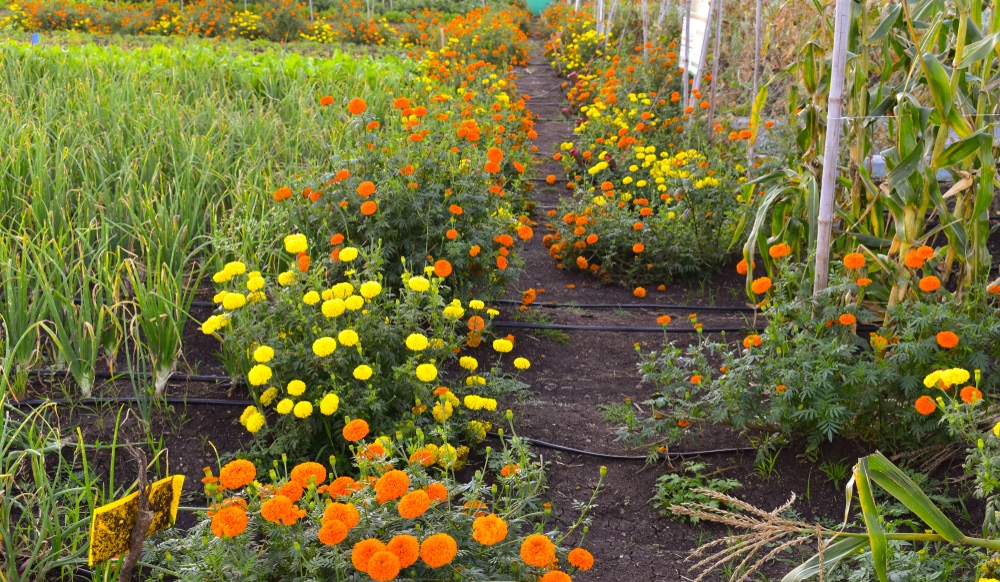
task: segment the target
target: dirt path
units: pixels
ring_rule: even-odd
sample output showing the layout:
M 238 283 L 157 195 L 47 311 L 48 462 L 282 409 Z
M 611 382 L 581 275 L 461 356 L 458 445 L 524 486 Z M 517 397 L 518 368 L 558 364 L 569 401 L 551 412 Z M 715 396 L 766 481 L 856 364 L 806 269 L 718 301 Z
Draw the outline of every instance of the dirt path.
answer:
M 624 402 L 626 397 L 639 404 L 653 393 L 651 386 L 640 384 L 637 348 L 647 353 L 663 347 L 663 333 L 576 331 L 560 332 L 512 329 L 518 342 L 508 359 L 525 355 L 533 365 L 521 378 L 532 387 L 530 399 L 513 405 L 520 435 L 581 449 L 619 455 L 643 455 L 642 451 L 628 451 L 615 440 L 615 426 L 605 420 L 598 405 Z M 657 478 L 670 469 L 665 463 L 647 467 L 642 461 L 621 461 L 536 448 L 548 466 L 549 499 L 564 527 L 576 519 L 573 502 L 587 500 L 598 479 L 600 465 L 608 466 L 608 476 L 597 503 L 585 545 L 597 558 L 593 571 L 577 573 L 574 580 L 691 580 L 697 576 L 688 572 L 683 559 L 692 548 L 725 532 L 714 526 L 696 527 L 661 515 L 651 502 Z M 526 267 L 507 298 L 518 299 L 527 288 L 544 289 L 537 301 L 580 304 L 737 306 L 745 304 L 734 268 L 702 284 L 669 285 L 666 292 L 651 291 L 641 302 L 623 285 L 600 286 L 589 276 L 557 269 L 538 235 L 521 252 Z M 550 174 L 563 178 L 562 167 L 550 157 L 560 142 L 573 140 L 572 121 L 562 117 L 564 83 L 547 64 L 540 45 L 535 43 L 530 66 L 519 69 L 518 89 L 532 97 L 528 105 L 537 116 L 538 155 L 535 220 L 540 234 L 545 233 L 546 211 L 557 206 L 566 189 L 563 181 L 551 187 L 540 179 Z M 809 501 L 798 506 L 804 514 L 834 515 L 843 502 L 836 490 L 787 451 L 780 456 L 776 473 L 766 479 L 753 472 L 753 453 L 699 457 L 714 468 L 729 468 L 725 475 L 745 482 L 739 495 L 770 510 L 785 500 L 789 492 L 810 493 Z M 674 308 L 595 310 L 532 307 L 529 315 L 508 306 L 502 318 L 560 324 L 655 328 L 657 315 L 670 314 L 681 328 L 687 326 L 688 311 Z M 693 430 L 681 449 L 691 451 L 746 446 L 746 440 L 722 427 Z M 707 327 L 739 327 L 747 323 L 745 314 L 701 312 L 698 319 Z M 680 335 L 683 342 L 694 336 Z

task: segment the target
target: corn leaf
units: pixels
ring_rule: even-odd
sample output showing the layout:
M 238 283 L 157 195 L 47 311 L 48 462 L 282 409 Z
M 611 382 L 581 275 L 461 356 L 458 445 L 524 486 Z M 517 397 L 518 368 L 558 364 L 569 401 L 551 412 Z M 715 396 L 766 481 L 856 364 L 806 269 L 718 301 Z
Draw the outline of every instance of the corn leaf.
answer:
M 868 472 L 868 465 L 867 458 L 861 458 L 855 468 L 854 476 L 864 520 L 868 531 L 874 567 L 880 582 L 887 582 L 886 560 L 887 546 L 886 536 L 879 519 L 879 511 L 872 494 L 871 483 Z
M 911 511 L 923 520 L 925 524 L 948 541 L 954 543 L 961 542 L 966 537 L 923 492 L 911 479 L 879 452 L 866 457 L 870 479 L 881 487 L 902 503 Z
M 822 554 L 824 568 L 831 568 L 845 558 L 870 542 L 868 538 L 860 537 L 848 537 L 835 542 L 825 549 Z M 820 555 L 817 554 L 785 575 L 780 582 L 798 582 L 807 580 L 820 572 Z

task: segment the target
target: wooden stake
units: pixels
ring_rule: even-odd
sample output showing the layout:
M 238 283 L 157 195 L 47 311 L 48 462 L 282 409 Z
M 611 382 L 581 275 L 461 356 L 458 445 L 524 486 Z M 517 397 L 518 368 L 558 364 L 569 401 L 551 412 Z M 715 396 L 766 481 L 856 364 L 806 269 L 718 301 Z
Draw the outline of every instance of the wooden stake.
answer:
M 648 42 L 648 0 L 642 0 L 641 4 L 642 14 L 642 30 L 643 56 L 644 64 L 648 62 L 648 50 L 647 46 Z
M 829 260 L 835 200 L 834 196 L 838 171 L 838 153 L 842 124 L 841 116 L 846 65 L 850 10 L 850 0 L 837 0 L 836 5 L 834 38 L 830 88 L 828 100 L 827 125 L 824 148 L 823 168 L 818 217 L 818 224 L 813 294 L 817 294 L 826 288 L 828 283 Z
M 755 102 L 759 89 L 761 69 L 762 35 L 762 0 L 756 0 L 755 33 L 754 69 L 753 74 L 752 90 L 749 101 L 752 107 Z M 747 169 L 748 173 L 752 172 L 754 161 L 755 137 L 749 140 Z M 750 131 L 755 132 L 755 128 L 750 127 Z M 750 117 L 752 124 L 752 114 Z
M 687 104 L 689 100 L 689 80 L 690 58 L 690 43 L 691 11 L 691 0 L 685 0 L 685 14 L 684 37 L 684 65 L 682 77 L 682 103 Z

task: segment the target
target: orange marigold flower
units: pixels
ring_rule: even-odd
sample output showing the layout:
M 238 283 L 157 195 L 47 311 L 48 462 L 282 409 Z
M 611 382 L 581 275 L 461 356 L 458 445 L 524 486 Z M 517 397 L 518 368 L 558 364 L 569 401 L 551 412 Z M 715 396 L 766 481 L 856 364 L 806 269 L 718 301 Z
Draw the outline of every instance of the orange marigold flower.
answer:
M 863 254 L 855 252 L 853 252 L 844 256 L 843 261 L 844 266 L 848 269 L 853 270 L 859 269 L 865 266 L 866 260 Z
M 344 439 L 350 442 L 355 442 L 364 438 L 369 433 L 369 427 L 366 421 L 362 419 L 355 419 L 346 424 L 343 430 Z
M 741 259 L 739 263 L 737 264 L 736 269 L 738 274 L 742 275 L 746 275 L 748 271 L 746 259 Z M 755 262 L 752 266 L 755 267 Z
M 925 245 L 920 247 L 914 251 L 920 258 L 924 260 L 928 260 L 934 256 L 935 250 L 929 246 Z
M 969 385 L 962 388 L 960 392 L 960 397 L 962 401 L 968 404 L 973 404 L 981 400 L 982 400 L 982 392 L 974 386 Z
M 323 524 L 329 521 L 338 521 L 342 523 L 349 529 L 357 526 L 360 520 L 360 515 L 358 510 L 353 504 L 337 503 L 332 503 L 326 507 L 322 520 Z
M 941 285 L 941 280 L 937 277 L 932 275 L 921 278 L 919 282 L 919 288 L 923 291 L 928 293 L 933 292 L 939 289 Z
M 420 550 L 420 557 L 430 568 L 437 568 L 445 565 L 451 562 L 457 554 L 457 543 L 451 536 L 446 533 L 439 533 L 426 538 L 421 545 Z
M 471 331 L 480 331 L 484 329 L 485 323 L 484 319 L 480 316 L 471 316 L 468 321 L 468 329 Z
M 503 234 L 496 236 L 493 240 L 498 243 L 506 247 L 512 246 L 514 243 L 513 237 L 507 234 Z
M 355 483 L 354 479 L 348 476 L 344 476 L 336 479 L 329 484 L 318 489 L 318 492 L 323 493 L 327 493 L 332 497 L 345 496 L 349 495 L 348 491 Z
M 771 288 L 772 284 L 771 279 L 765 276 L 753 280 L 751 284 L 751 289 L 753 293 L 758 294 L 762 294 L 767 292 Z
M 270 522 L 287 526 L 294 525 L 298 518 L 306 516 L 306 511 L 298 508 L 288 497 L 279 494 L 272 498 L 265 501 L 261 507 L 261 517 Z
M 691 423 L 688 420 L 684 419 L 680 419 L 676 422 L 680 428 L 685 428 L 689 427 Z
M 586 242 L 588 245 L 592 245 L 597 243 L 599 239 L 598 235 L 594 234 L 587 235 Z
M 328 96 L 322 96 L 319 101 L 320 106 L 326 107 L 334 103 L 334 99 L 332 96 L 326 95 Z
M 457 230 L 453 229 L 449 229 L 446 233 L 446 238 L 450 240 L 453 240 L 458 237 L 459 234 Z
M 430 506 L 430 498 L 426 492 L 422 490 L 416 490 L 406 494 L 400 500 L 397 509 L 400 516 L 406 519 L 413 519 L 425 513 Z
M 248 523 L 248 518 L 244 508 L 238 505 L 231 505 L 216 512 L 211 521 L 211 530 L 215 536 L 224 539 L 234 537 L 244 532 Z
M 633 230 L 634 230 L 638 231 L 643 229 L 643 223 L 641 222 L 635 222 L 633 225 Z
M 951 349 L 955 347 L 959 344 L 959 337 L 954 333 L 950 331 L 941 331 L 936 336 L 936 340 L 938 345 L 946 349 Z
M 703 379 L 701 375 L 699 374 L 695 374 L 691 377 L 690 382 L 694 385 L 700 385 Z
M 349 528 L 341 520 L 332 520 L 324 521 L 318 533 L 318 538 L 321 543 L 328 546 L 334 546 L 345 540 L 349 532 Z
M 509 477 L 516 474 L 520 472 L 520 469 L 518 465 L 510 464 L 506 464 L 501 470 L 501 476 L 505 477 Z
M 331 236 L 330 241 L 330 245 L 338 245 L 344 242 L 345 238 L 343 234 L 338 233 Z
M 642 287 L 636 287 L 633 291 L 634 298 L 635 297 L 641 299 L 646 297 L 646 290 Z
M 937 407 L 936 403 L 930 396 L 922 395 L 916 400 L 915 405 L 916 410 L 922 415 L 926 416 L 931 414 L 936 411 Z
M 373 120 L 366 125 L 366 129 L 369 131 L 372 131 L 379 128 L 380 126 L 380 122 L 376 120 Z
M 491 174 L 495 174 L 500 172 L 500 167 L 498 163 L 492 161 L 488 161 L 484 166 L 484 171 Z
M 776 392 L 780 394 L 784 393 L 787 389 L 788 388 L 784 384 L 780 384 L 775 387 Z
M 387 582 L 397 577 L 400 571 L 400 565 L 398 557 L 394 553 L 387 551 L 379 551 L 372 555 L 367 566 L 367 573 L 375 580 L 379 582 Z
M 444 278 L 450 275 L 453 271 L 452 265 L 449 261 L 442 259 L 435 261 L 433 271 L 435 275 L 439 277 Z
M 376 187 L 374 183 L 370 181 L 364 181 L 357 187 L 357 191 L 358 195 L 362 197 L 366 197 L 370 196 L 375 193 Z
M 433 482 L 427 486 L 425 490 L 432 501 L 444 501 L 448 499 L 448 492 L 446 487 L 442 484 L 438 482 Z
M 383 503 L 396 499 L 404 495 L 409 487 L 410 483 L 409 477 L 405 472 L 398 470 L 392 470 L 381 476 L 375 484 L 375 488 L 378 502 Z
M 756 334 L 751 334 L 744 338 L 743 342 L 743 346 L 747 349 L 754 347 L 759 347 L 762 343 L 762 339 L 760 335 Z
M 302 484 L 297 481 L 293 480 L 284 484 L 278 488 L 278 494 L 286 497 L 293 502 L 296 502 L 302 498 L 304 491 Z
M 376 203 L 370 200 L 363 203 L 360 208 L 360 213 L 365 216 L 369 216 L 373 214 L 377 211 L 378 207 Z
M 256 468 L 252 462 L 242 459 L 238 459 L 228 463 L 220 469 L 219 481 L 222 486 L 227 489 L 238 489 L 252 483 L 256 476 Z
M 485 516 L 476 518 L 473 523 L 473 537 L 476 541 L 485 546 L 490 546 L 502 541 L 506 538 L 508 531 L 508 525 L 503 519 L 491 513 Z
M 920 268 L 924 265 L 925 261 L 920 255 L 917 251 L 909 251 L 904 257 L 904 263 L 907 267 L 915 269 Z
M 358 115 L 365 112 L 367 108 L 366 100 L 357 97 L 350 100 L 347 107 L 349 112 L 354 115 Z
M 520 554 L 521 558 L 526 564 L 540 568 L 547 568 L 555 561 L 555 547 L 551 540 L 546 536 L 542 534 L 532 534 L 527 537 L 522 544 L 520 550 Z
M 508 263 L 507 259 L 503 256 L 498 256 L 496 259 L 497 268 L 500 270 L 506 270 L 508 267 Z
M 573 566 L 584 571 L 591 569 L 594 563 L 593 555 L 588 551 L 582 548 L 575 548 L 568 553 L 568 562 Z
M 517 235 L 521 240 L 526 241 L 533 237 L 533 229 L 526 225 L 520 225 L 517 230 Z
M 643 252 L 645 249 L 645 247 L 643 243 L 635 243 L 632 248 L 632 249 L 635 254 L 639 254 Z
M 570 576 L 564 572 L 556 570 L 553 570 L 548 572 L 539 579 L 539 582 L 573 582 Z
M 414 536 L 406 534 L 394 536 L 387 545 L 387 550 L 395 555 L 399 561 L 400 568 L 408 567 L 416 562 L 419 557 L 419 542 Z
M 402 109 L 410 107 L 410 101 L 404 97 L 400 97 L 393 100 L 393 107 L 397 109 Z
M 839 316 L 838 321 L 842 325 L 852 325 L 856 323 L 856 317 L 852 314 L 848 313 L 844 313 Z
M 576 264 L 579 269 L 584 270 L 588 268 L 589 264 L 586 258 L 582 256 L 578 256 L 576 259 Z
M 367 573 L 368 564 L 371 557 L 375 554 L 386 550 L 386 546 L 380 540 L 373 538 L 369 538 L 356 543 L 353 547 L 351 555 L 352 563 L 357 570 Z
M 668 325 L 670 324 L 672 320 L 671 316 L 667 315 L 661 315 L 656 320 L 659 325 L 664 326 Z
M 449 206 L 449 212 L 457 216 L 458 215 L 462 215 L 463 213 L 463 209 L 460 205 L 453 204 Z
M 557 177 L 555 175 L 549 174 L 551 175 L 547 175 L 545 180 L 547 184 L 551 185 L 556 183 L 555 182 L 557 181 Z
M 865 287 L 871 284 L 872 280 L 869 278 L 862 277 L 864 278 L 859 278 L 856 282 L 856 284 L 860 287 Z
M 497 163 L 499 163 L 503 160 L 504 156 L 503 152 L 498 148 L 494 147 L 490 147 L 487 151 L 487 156 L 490 161 Z
M 300 272 L 308 272 L 311 260 L 308 254 L 304 253 L 300 253 L 296 258 L 297 266 Z
M 791 252 L 791 247 L 787 244 L 783 243 L 779 243 L 770 247 L 768 251 L 770 257 L 776 259 L 782 258 L 788 256 Z

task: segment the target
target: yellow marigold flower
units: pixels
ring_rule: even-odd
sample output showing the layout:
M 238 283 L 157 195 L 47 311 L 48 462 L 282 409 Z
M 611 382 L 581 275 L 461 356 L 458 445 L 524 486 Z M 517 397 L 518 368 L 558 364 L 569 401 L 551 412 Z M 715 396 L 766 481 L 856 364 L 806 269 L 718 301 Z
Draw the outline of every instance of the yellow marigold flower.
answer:
M 232 278 L 232 274 L 227 272 L 224 270 L 213 274 L 213 281 L 216 283 L 224 283 L 230 281 Z
M 490 308 L 491 309 L 487 309 L 487 314 L 491 319 L 497 316 L 500 312 L 496 309 Z
M 469 386 L 480 385 L 484 385 L 487 383 L 485 378 L 477 375 L 472 375 L 466 378 L 466 385 Z
M 257 433 L 265 424 L 266 419 L 264 415 L 259 412 L 255 412 L 248 418 L 245 426 L 250 433 Z
M 342 282 L 335 285 L 331 288 L 334 298 L 346 299 L 347 298 L 354 294 L 354 286 L 348 282 Z
M 996 437 L 1000 439 L 1000 422 L 998 422 L 993 428 L 993 432 Z
M 245 408 L 240 417 L 240 423 L 246 427 L 247 421 L 251 414 L 258 411 L 256 407 L 251 405 Z
M 359 336 L 354 330 L 346 329 L 339 332 L 337 338 L 340 343 L 345 346 L 350 347 L 357 345 L 359 341 Z
M 278 284 L 282 286 L 287 286 L 293 283 L 295 279 L 295 274 L 291 271 L 287 271 L 279 274 L 277 278 Z
M 523 357 L 515 358 L 513 363 L 516 368 L 522 370 L 526 370 L 530 368 L 530 361 Z
M 233 261 L 235 262 L 230 262 L 224 265 L 223 271 L 233 276 L 240 275 L 246 273 L 246 266 L 243 262 L 237 261 Z
M 952 369 L 938 370 L 933 372 L 925 377 L 924 384 L 927 388 L 941 387 L 948 388 L 954 385 L 963 383 L 969 380 L 971 376 L 969 372 L 963 369 L 957 368 Z
M 414 276 L 409 279 L 407 283 L 410 289 L 416 292 L 425 292 L 430 288 L 430 284 L 429 280 L 421 276 Z
M 278 402 L 275 409 L 278 413 L 283 415 L 287 414 L 293 410 L 295 403 L 291 399 L 285 398 Z
M 464 356 L 460 358 L 459 363 L 462 368 L 471 371 L 475 371 L 478 366 L 478 362 L 475 357 L 468 356 Z
M 307 418 L 312 414 L 313 410 L 313 406 L 311 402 L 307 401 L 300 401 L 294 405 L 293 411 L 295 416 L 301 419 Z
M 339 407 L 339 397 L 335 394 L 326 394 L 321 400 L 319 405 L 321 414 L 329 416 L 335 413 Z
M 408 336 L 405 341 L 407 348 L 412 351 L 421 351 L 427 348 L 429 344 L 428 339 L 423 334 L 415 333 Z
M 260 397 L 260 401 L 261 405 L 265 406 L 269 406 L 274 400 L 278 394 L 278 389 L 274 387 L 269 387 L 262 393 Z
M 251 292 L 247 298 L 249 303 L 256 303 L 265 299 L 266 299 L 266 293 L 259 291 L 255 292 Z
M 466 311 L 460 306 L 450 305 L 445 307 L 443 311 L 443 316 L 453 319 L 458 319 L 463 317 Z
M 273 359 L 275 353 L 273 349 L 267 346 L 259 346 L 253 353 L 253 359 L 258 363 L 266 363 Z
M 306 384 L 300 380 L 292 380 L 287 384 L 286 389 L 288 393 L 293 396 L 299 396 L 303 394 L 306 388 Z
M 357 248 L 352 247 L 344 247 L 341 251 L 339 255 L 339 260 L 343 262 L 350 262 L 354 260 L 358 257 L 359 253 Z
M 353 374 L 354 378 L 361 381 L 365 381 L 371 378 L 373 374 L 373 370 L 370 366 L 362 364 L 358 366 L 354 369 Z
M 286 252 L 295 255 L 304 252 L 308 249 L 308 242 L 306 236 L 303 234 L 293 234 L 291 235 L 287 235 L 284 239 L 284 245 Z
M 220 291 L 213 296 L 213 303 L 217 304 L 221 304 L 226 294 L 228 294 L 228 291 L 222 290 L 224 291 Z
M 467 395 L 464 399 L 464 405 L 471 410 L 487 410 L 492 411 L 496 410 L 497 404 L 497 400 L 490 398 L 486 398 L 475 395 Z
M 356 295 L 352 295 L 344 301 L 345 307 L 349 310 L 356 311 L 362 308 L 364 304 L 364 299 L 360 296 Z
M 259 364 L 252 367 L 248 374 L 248 380 L 251 385 L 256 386 L 260 386 L 266 384 L 270 379 L 272 375 L 272 371 L 267 365 Z
M 308 305 L 314 305 L 320 302 L 320 296 L 318 292 L 314 291 L 310 291 L 303 296 L 303 302 Z
M 441 402 L 436 403 L 432 410 L 432 414 L 435 420 L 442 423 L 453 415 L 453 407 L 452 403 L 446 401 L 443 406 Z
M 257 276 L 248 279 L 246 286 L 249 291 L 260 291 L 265 285 L 265 280 L 262 276 Z
M 324 316 L 328 318 L 333 318 L 343 314 L 346 309 L 346 305 L 343 299 L 336 298 L 326 301 L 324 301 L 321 307 L 321 310 Z
M 506 339 L 501 338 L 493 341 L 492 345 L 494 350 L 500 353 L 509 353 L 513 348 L 513 343 Z
M 480 300 L 472 300 L 468 302 L 470 308 L 477 311 L 482 310 L 485 306 L 484 302 Z
M 359 291 L 362 296 L 367 299 L 371 299 L 379 295 L 382 290 L 382 286 L 377 282 L 373 281 L 369 281 L 362 284 Z
M 222 302 L 223 308 L 227 310 L 234 310 L 244 306 L 247 301 L 247 297 L 240 293 L 227 293 Z
M 314 354 L 320 357 L 325 357 L 333 353 L 337 347 L 336 340 L 330 337 L 322 337 L 315 340 L 312 345 L 312 350 Z
M 206 335 L 211 335 L 223 327 L 228 324 L 228 317 L 224 315 L 212 315 L 202 324 L 201 331 Z
M 419 380 L 429 383 L 435 380 L 438 375 L 438 369 L 432 364 L 427 363 L 417 366 L 416 371 L 416 375 Z

